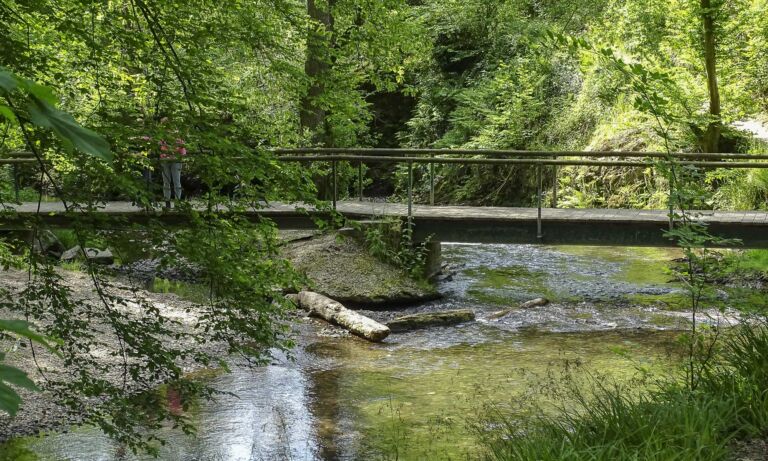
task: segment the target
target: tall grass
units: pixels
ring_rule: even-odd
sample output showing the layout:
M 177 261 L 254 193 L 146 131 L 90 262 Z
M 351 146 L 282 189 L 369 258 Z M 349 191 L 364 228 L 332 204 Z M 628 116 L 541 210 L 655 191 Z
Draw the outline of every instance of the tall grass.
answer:
M 694 391 L 686 383 L 684 371 L 675 377 L 665 379 L 644 390 L 596 381 L 589 392 L 573 391 L 568 402 L 561 402 L 555 416 L 542 415 L 522 422 L 498 412 L 477 429 L 487 449 L 486 457 L 490 460 L 689 460 L 701 461 L 730 459 L 734 440 L 768 437 L 768 322 L 757 321 L 739 327 L 725 337 L 716 359 L 705 367 Z

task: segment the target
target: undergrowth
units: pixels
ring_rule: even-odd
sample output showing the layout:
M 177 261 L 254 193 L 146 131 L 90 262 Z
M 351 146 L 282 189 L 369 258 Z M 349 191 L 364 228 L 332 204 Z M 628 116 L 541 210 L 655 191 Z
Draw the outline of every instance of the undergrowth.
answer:
M 558 411 L 553 417 L 537 410 L 538 417 L 522 420 L 506 416 L 500 411 L 494 412 L 475 428 L 487 449 L 486 460 L 682 460 L 710 461 L 731 459 L 734 441 L 768 437 L 768 321 L 756 320 L 739 327 L 722 339 L 721 347 L 714 360 L 707 362 L 695 389 L 687 385 L 685 372 L 640 387 L 608 384 L 600 380 L 594 380 L 592 390 L 585 392 L 574 387 L 558 398 Z
M 397 220 L 366 226 L 361 226 L 367 249 L 373 256 L 402 270 L 415 279 L 420 280 L 426 277 L 425 271 L 427 259 L 427 242 L 415 242 L 413 236 L 413 228 L 406 223 L 402 223 Z

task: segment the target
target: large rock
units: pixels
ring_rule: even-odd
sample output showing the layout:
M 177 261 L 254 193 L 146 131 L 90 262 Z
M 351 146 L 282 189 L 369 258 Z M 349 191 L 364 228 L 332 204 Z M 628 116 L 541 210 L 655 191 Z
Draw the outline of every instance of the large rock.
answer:
M 114 263 L 114 257 L 112 253 L 109 249 L 101 250 L 94 248 L 85 248 L 85 254 L 88 260 L 96 264 L 106 265 L 110 265 Z M 60 260 L 63 262 L 69 262 L 83 259 L 83 252 L 80 246 L 78 245 L 64 252 L 61 256 Z
M 330 233 L 307 240 L 287 243 L 283 249 L 283 255 L 312 282 L 312 290 L 347 305 L 372 308 L 410 304 L 440 298 L 439 294 L 430 284 L 413 280 L 401 270 L 370 255 L 362 243 L 356 239 L 336 234 Z
M 473 321 L 476 315 L 470 310 L 453 310 L 449 311 L 422 313 L 403 316 L 390 321 L 386 324 L 392 332 L 403 332 L 435 326 L 445 326 L 458 324 Z

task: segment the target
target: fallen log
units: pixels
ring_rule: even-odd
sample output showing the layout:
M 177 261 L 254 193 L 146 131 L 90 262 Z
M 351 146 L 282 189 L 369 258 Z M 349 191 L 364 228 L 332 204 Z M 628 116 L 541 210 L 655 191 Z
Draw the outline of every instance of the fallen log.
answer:
M 473 311 L 469 310 L 454 310 L 452 311 L 445 311 L 415 314 L 399 317 L 387 323 L 391 331 L 396 333 L 403 332 L 435 326 L 444 326 L 457 324 L 472 321 L 476 318 Z
M 345 307 L 341 304 L 323 295 L 317 293 L 306 291 L 302 291 L 296 295 L 295 300 L 299 307 L 309 311 L 310 315 L 318 316 L 330 322 L 347 329 L 352 333 L 365 339 L 375 342 L 380 342 L 390 334 L 390 330 L 387 326 L 373 320 Z
M 521 309 L 525 309 L 542 306 L 549 304 L 549 300 L 545 298 L 536 298 L 525 302 L 516 307 L 506 309 L 495 312 L 488 316 L 490 320 L 496 320 L 501 318 L 516 310 Z

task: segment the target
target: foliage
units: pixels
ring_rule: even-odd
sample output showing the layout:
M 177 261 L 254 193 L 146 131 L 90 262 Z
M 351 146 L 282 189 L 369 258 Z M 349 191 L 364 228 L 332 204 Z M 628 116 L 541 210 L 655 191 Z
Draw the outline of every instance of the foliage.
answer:
M 649 114 L 632 103 L 632 91 L 625 74 L 612 63 L 578 44 L 593 43 L 595 52 L 608 47 L 623 61 L 669 77 L 677 83 L 668 103 L 687 120 L 675 127 L 673 150 L 696 151 L 710 119 L 703 109 L 707 96 L 702 43 L 700 4 L 691 1 L 661 2 L 584 1 L 572 3 L 501 1 L 487 2 L 427 2 L 417 10 L 432 39 L 432 52 L 422 54 L 413 71 L 417 101 L 415 112 L 401 136 L 408 146 L 503 148 L 513 149 L 658 151 L 666 149 Z M 754 66 L 766 66 L 765 52 L 758 47 L 764 40 L 765 2 L 715 1 L 719 84 L 722 92 L 724 128 L 722 150 L 744 151 L 746 134 L 727 127 L 731 122 L 765 113 L 762 74 Z M 566 206 L 658 207 L 667 188 L 666 179 L 651 170 L 632 170 L 631 176 L 616 168 L 572 167 L 560 172 L 560 194 Z M 437 200 L 465 203 L 530 205 L 534 197 L 535 179 L 533 168 L 498 168 L 446 165 L 438 168 Z M 735 179 L 710 183 L 712 192 L 729 185 L 737 196 L 742 184 Z M 548 33 L 572 37 L 571 46 L 551 46 Z M 547 170 L 544 183 L 550 184 L 556 179 Z M 708 207 L 726 204 L 722 201 L 713 201 Z M 502 185 L 494 179 L 505 178 Z
M 557 415 L 522 421 L 507 418 L 498 413 L 491 416 L 484 427 L 496 427 L 498 431 L 489 436 L 489 431 L 478 428 L 487 443 L 489 460 L 623 460 L 636 459 L 659 460 L 725 460 L 732 456 L 732 443 L 735 438 L 746 439 L 763 436 L 768 412 L 765 397 L 765 362 L 768 351 L 766 323 L 762 322 L 757 325 L 744 325 L 725 340 L 717 360 L 707 364 L 697 389 L 693 390 L 687 385 L 686 376 L 675 376 L 656 382 L 647 383 L 649 390 L 640 391 L 595 380 L 591 391 L 585 392 L 569 387 L 563 400 L 559 400 Z
M 57 109 L 55 105 L 57 101 L 50 89 L 20 77 L 0 67 L 0 94 L 7 105 L 0 105 L 0 114 L 4 116 L 6 125 L 17 125 L 25 137 L 28 137 L 27 128 L 28 124 L 51 129 L 67 147 L 75 147 L 86 153 L 108 161 L 112 157 L 108 144 L 101 136 L 78 125 L 70 115 Z M 22 400 L 18 393 L 11 385 L 31 391 L 40 390 L 25 372 L 15 367 L 3 364 L 6 358 L 6 352 L 0 352 L 0 409 L 13 417 L 17 412 Z M 0 335 L 12 338 L 16 337 L 28 340 L 30 345 L 37 343 L 54 352 L 54 348 L 45 337 L 32 330 L 29 322 L 20 320 L 0 320 Z M 4 242 L 0 242 L 0 261 L 6 270 L 10 265 L 18 265 L 19 261 L 10 253 Z M 3 290 L 0 293 L 6 297 L 11 295 Z M 24 103 L 23 109 L 18 108 Z
M 298 276 L 277 254 L 276 230 L 270 221 L 248 222 L 233 212 L 259 207 L 272 199 L 313 203 L 314 187 L 296 166 L 279 164 L 260 145 L 282 138 L 292 140 L 291 123 L 273 124 L 278 109 L 298 96 L 301 80 L 271 81 L 266 71 L 291 58 L 290 50 L 275 42 L 284 35 L 271 32 L 289 23 L 294 6 L 288 3 L 233 5 L 226 9 L 214 2 L 135 2 L 2 3 L 0 20 L 11 35 L 0 58 L 12 71 L 1 71 L 4 102 L 1 124 L 3 150 L 33 150 L 38 160 L 36 175 L 43 178 L 76 219 L 70 236 L 82 247 L 95 241 L 108 248 L 121 234 L 106 230 L 96 212 L 105 200 L 129 198 L 148 207 L 156 200 L 139 175 L 158 153 L 139 142 L 142 136 L 157 134 L 160 115 L 171 117 L 165 132 L 176 131 L 185 141 L 191 154 L 184 171 L 197 182 L 189 190 L 201 197 L 199 205 L 180 203 L 175 212 L 188 225 L 180 231 L 150 221 L 133 246 L 161 262 L 162 267 L 194 266 L 209 295 L 204 302 L 184 303 L 175 314 L 143 297 L 139 288 L 116 283 L 110 274 L 85 259 L 82 275 L 63 273 L 42 255 L 25 248 L 23 261 L 0 242 L 2 265 L 21 264 L 29 276 L 24 290 L 1 293 L 0 308 L 16 317 L 27 318 L 54 341 L 54 353 L 38 371 L 38 384 L 66 411 L 135 450 L 153 451 L 159 428 L 169 422 L 190 433 L 195 429 L 188 417 L 171 411 L 154 389 L 164 382 L 177 389 L 184 407 L 199 397 L 212 398 L 214 389 L 184 377 L 186 368 L 226 367 L 231 358 L 243 357 L 253 364 L 263 364 L 272 351 L 292 347 L 283 318 L 289 306 L 282 302 L 282 289 L 293 286 Z M 72 117 L 54 107 L 53 86 L 62 97 L 62 106 L 110 138 L 115 160 L 110 163 L 106 142 L 94 132 L 80 127 Z M 230 42 L 217 43 L 208 32 L 224 28 L 232 34 Z M 6 381 L 32 387 L 18 376 L 10 375 Z M 34 234 L 44 230 L 36 220 L 28 223 Z M 240 86 L 240 78 L 254 78 L 250 86 Z M 232 64 L 238 67 L 235 75 L 223 71 Z M 261 36 L 265 49 L 252 48 Z M 265 53 L 260 59 L 250 60 L 251 53 Z M 234 183 L 237 194 L 224 194 Z M 28 40 L 17 39 L 32 29 Z M 32 83 L 43 79 L 52 85 Z M 31 79 L 16 77 L 21 71 Z
M 12 416 L 17 413 L 22 400 L 13 386 L 31 391 L 38 391 L 38 388 L 25 372 L 15 367 L 3 364 L 6 359 L 6 352 L 0 352 L 0 409 Z M 29 344 L 36 343 L 41 345 L 51 350 L 54 350 L 46 338 L 33 331 L 29 322 L 18 320 L 0 320 L 0 338 L 5 337 L 25 339 L 29 341 Z
M 56 2 L 7 0 L 0 3 L 0 25 L 5 33 L 0 49 L 0 151 L 33 150 L 39 163 L 22 177 L 27 199 L 53 194 L 80 218 L 66 236 L 68 244 L 98 243 L 118 251 L 126 247 L 117 232 L 105 231 L 94 211 L 111 199 L 129 200 L 151 209 L 157 198 L 140 173 L 156 166 L 157 146 L 142 139 L 179 136 L 191 152 L 185 164 L 185 189 L 197 202 L 177 204 L 176 213 L 189 225 L 179 230 L 154 221 L 139 229 L 130 251 L 160 260 L 162 267 L 193 267 L 209 296 L 190 303 L 184 313 L 196 320 L 189 326 L 141 297 L 139 290 L 126 290 L 85 260 L 82 286 L 73 287 L 66 275 L 37 253 L 0 241 L 0 263 L 28 269 L 29 281 L 22 293 L 2 293 L 2 307 L 56 340 L 58 370 L 41 370 L 42 384 L 62 405 L 133 448 L 147 448 L 152 429 L 170 421 L 192 431 L 190 422 L 165 410 L 152 389 L 164 381 L 179 389 L 183 400 L 212 395 L 212 390 L 183 379 L 183 368 L 225 365 L 211 345 L 262 364 L 271 349 L 289 349 L 281 293 L 298 281 L 295 273 L 278 257 L 276 231 L 270 221 L 245 222 L 235 213 L 277 200 L 322 206 L 315 197 L 330 198 L 329 165 L 318 163 L 309 168 L 277 161 L 267 148 L 320 142 L 335 146 L 403 145 L 436 147 L 665 150 L 696 150 L 711 119 L 702 108 L 707 99 L 698 2 L 591 0 L 561 2 L 530 0 L 371 1 L 319 0 L 313 3 L 330 16 L 325 23 L 310 15 L 304 2 L 273 0 L 238 2 L 147 0 L 61 0 Z M 640 170 L 574 168 L 542 171 L 547 187 L 557 181 L 566 206 L 670 206 L 675 226 L 669 234 L 685 248 L 689 263 L 678 275 L 689 285 L 694 311 L 705 295 L 714 256 L 705 247 L 720 243 L 688 210 L 729 205 L 745 208 L 763 205 L 768 189 L 762 172 L 700 172 L 667 160 Z M 724 0 L 715 2 L 724 123 L 766 113 L 768 18 L 766 1 Z M 496 204 L 533 204 L 536 178 L 533 168 L 447 165 L 435 167 L 438 201 Z M 412 228 L 403 225 L 394 235 L 375 227 L 365 234 L 373 253 L 415 275 L 421 275 L 426 249 L 414 246 Z M 340 163 L 338 187 L 342 198 L 357 189 L 355 165 Z M 304 102 L 322 112 L 324 121 L 309 132 L 300 125 Z M 415 167 L 416 196 L 426 198 L 427 167 Z M 728 150 L 745 150 L 742 133 L 724 133 Z M 407 187 L 407 171 L 401 167 L 391 176 L 400 193 Z M 400 127 L 399 139 L 386 139 L 395 129 L 379 130 L 387 115 Z M 693 334 L 690 355 L 709 354 L 708 346 Z M 689 374 L 691 388 L 704 381 L 707 362 Z M 307 72 L 315 58 L 323 72 Z M 37 223 L 29 223 L 34 233 L 45 230 Z
M 425 271 L 428 248 L 427 247 L 428 242 L 414 242 L 413 237 L 413 227 L 408 222 L 394 221 L 384 221 L 362 227 L 366 244 L 372 255 L 399 268 L 416 279 L 425 279 Z
M 621 75 L 635 110 L 647 117 L 667 156 L 655 164 L 657 172 L 665 178 L 668 186 L 669 229 L 664 233 L 683 250 L 686 262 L 674 272 L 685 288 L 689 301 L 691 331 L 680 339 L 687 352 L 684 370 L 680 375 L 636 396 L 633 389 L 607 386 L 595 381 L 595 391 L 588 395 L 571 388 L 572 400 L 559 409 L 560 415 L 521 425 L 500 415 L 502 439 L 491 443 L 491 458 L 498 459 L 724 459 L 730 455 L 729 445 L 734 437 L 763 436 L 766 408 L 763 396 L 753 390 L 762 385 L 763 377 L 751 367 L 763 367 L 766 344 L 764 340 L 765 323 L 757 327 L 747 324 L 725 344 L 725 353 L 717 355 L 721 334 L 718 323 L 703 328 L 700 318 L 702 304 L 711 293 L 711 281 L 722 277 L 723 267 L 712 247 L 737 243 L 712 234 L 695 211 L 709 200 L 703 173 L 694 167 L 683 165 L 671 154 L 687 130 L 696 131 L 699 115 L 686 110 L 681 83 L 666 72 L 637 63 L 629 63 L 612 49 L 597 47 L 582 39 L 550 34 L 550 39 L 573 49 L 583 50 Z M 739 414 L 746 414 L 745 420 L 738 421 Z

